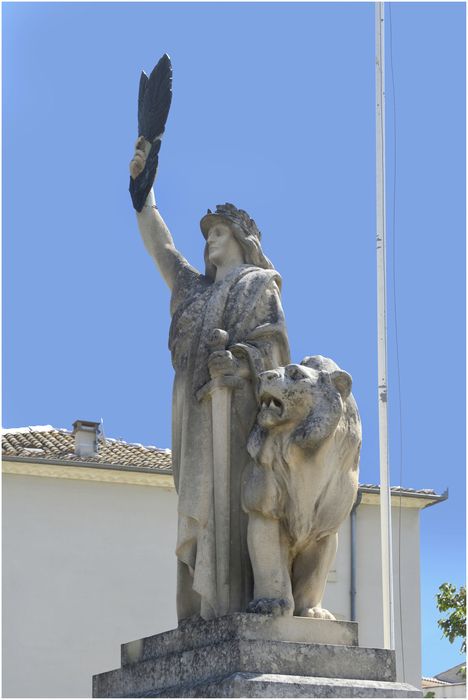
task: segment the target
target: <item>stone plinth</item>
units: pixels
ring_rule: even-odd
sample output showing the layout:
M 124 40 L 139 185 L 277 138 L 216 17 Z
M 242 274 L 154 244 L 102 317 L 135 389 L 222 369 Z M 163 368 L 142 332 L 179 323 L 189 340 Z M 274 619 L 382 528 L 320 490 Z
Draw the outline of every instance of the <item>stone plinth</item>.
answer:
M 358 644 L 357 623 L 299 618 L 272 618 L 268 616 L 239 613 L 208 621 L 184 621 L 178 629 L 122 645 L 122 668 L 93 676 L 93 697 L 390 697 L 422 697 L 421 692 L 406 684 L 395 683 L 395 653 L 387 650 L 360 648 Z

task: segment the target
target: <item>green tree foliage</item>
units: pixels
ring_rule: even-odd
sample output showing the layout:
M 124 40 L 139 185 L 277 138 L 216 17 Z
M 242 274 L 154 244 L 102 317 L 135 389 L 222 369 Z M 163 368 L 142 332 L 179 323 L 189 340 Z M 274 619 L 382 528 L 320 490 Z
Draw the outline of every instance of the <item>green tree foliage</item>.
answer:
M 458 638 L 462 639 L 460 653 L 466 653 L 466 591 L 465 586 L 461 586 L 458 591 L 453 584 L 443 583 L 439 588 L 439 592 L 436 596 L 436 602 L 439 612 L 447 614 L 438 621 L 438 625 L 442 631 L 444 636 L 452 643 Z M 466 675 L 466 666 L 460 670 L 464 678 Z

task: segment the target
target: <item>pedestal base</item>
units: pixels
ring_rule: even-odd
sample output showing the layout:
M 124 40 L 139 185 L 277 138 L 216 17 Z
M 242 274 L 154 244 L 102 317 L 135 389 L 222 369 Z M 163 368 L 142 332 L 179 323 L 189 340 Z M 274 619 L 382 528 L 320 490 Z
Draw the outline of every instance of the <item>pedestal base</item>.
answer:
M 188 620 L 180 624 L 178 629 L 122 645 L 122 668 L 93 676 L 93 697 L 335 697 L 422 697 L 422 693 L 411 686 L 395 682 L 395 655 L 392 651 L 357 647 L 357 623 L 284 617 L 276 618 L 260 615 L 238 613 L 210 621 Z
M 299 676 L 272 674 L 258 674 L 236 673 L 218 681 L 168 689 L 161 693 L 148 694 L 144 697 L 184 697 L 225 698 L 393 698 L 422 697 L 422 693 L 410 685 L 401 683 Z

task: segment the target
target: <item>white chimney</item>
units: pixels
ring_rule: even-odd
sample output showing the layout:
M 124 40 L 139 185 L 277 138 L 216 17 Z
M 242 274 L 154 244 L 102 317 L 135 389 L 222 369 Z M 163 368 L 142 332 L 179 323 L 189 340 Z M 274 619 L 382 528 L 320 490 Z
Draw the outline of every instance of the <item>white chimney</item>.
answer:
M 96 422 L 80 420 L 76 420 L 73 424 L 73 434 L 75 437 L 75 455 L 82 458 L 96 456 L 98 451 L 98 439 L 100 431 L 100 423 Z

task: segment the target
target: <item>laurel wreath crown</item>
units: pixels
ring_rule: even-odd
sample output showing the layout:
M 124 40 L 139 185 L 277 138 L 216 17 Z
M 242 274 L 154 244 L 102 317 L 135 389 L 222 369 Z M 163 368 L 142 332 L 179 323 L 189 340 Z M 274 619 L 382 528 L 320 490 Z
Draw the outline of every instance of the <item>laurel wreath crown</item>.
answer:
M 209 208 L 206 214 L 214 214 L 233 222 L 241 228 L 247 236 L 251 236 L 261 240 L 261 233 L 254 221 L 245 210 L 239 209 L 234 205 L 230 203 L 224 203 L 226 204 L 216 206 L 216 211 L 212 212 Z

